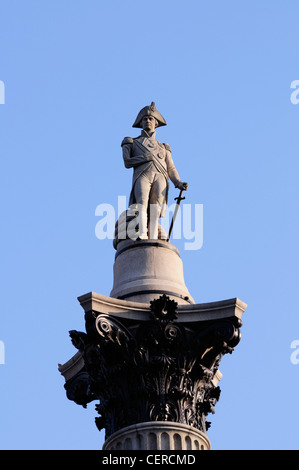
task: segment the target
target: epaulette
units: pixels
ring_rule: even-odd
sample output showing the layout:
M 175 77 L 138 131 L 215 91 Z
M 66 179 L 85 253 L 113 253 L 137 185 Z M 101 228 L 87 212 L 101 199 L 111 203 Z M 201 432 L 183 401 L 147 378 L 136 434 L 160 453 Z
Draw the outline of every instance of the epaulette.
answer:
M 121 145 L 122 146 L 126 144 L 132 144 L 133 142 L 133 138 L 131 137 L 125 137 L 122 142 Z
M 165 143 L 163 144 L 165 148 L 165 149 L 171 152 L 171 148 L 169 144 Z

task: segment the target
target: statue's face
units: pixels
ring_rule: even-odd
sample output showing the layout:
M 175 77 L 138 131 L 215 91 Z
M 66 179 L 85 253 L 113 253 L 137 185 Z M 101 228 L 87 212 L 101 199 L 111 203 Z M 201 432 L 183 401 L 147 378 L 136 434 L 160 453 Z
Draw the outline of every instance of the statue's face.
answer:
M 144 116 L 141 122 L 142 126 L 143 129 L 148 132 L 152 132 L 155 130 L 157 122 L 155 118 L 154 117 L 150 115 L 145 115 L 147 116 Z

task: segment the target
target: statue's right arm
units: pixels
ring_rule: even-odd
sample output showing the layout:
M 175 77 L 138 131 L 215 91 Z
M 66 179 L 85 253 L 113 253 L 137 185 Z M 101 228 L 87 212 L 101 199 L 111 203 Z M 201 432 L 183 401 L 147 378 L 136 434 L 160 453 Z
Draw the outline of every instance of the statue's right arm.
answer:
M 122 143 L 122 152 L 123 156 L 124 164 L 126 168 L 129 168 L 133 166 L 131 163 L 132 144 L 128 143 Z
M 146 154 L 141 155 L 137 155 L 137 156 L 132 154 L 133 139 L 130 137 L 126 137 L 122 142 L 121 147 L 122 145 L 123 158 L 126 169 L 127 168 L 135 167 L 139 165 L 144 163 L 150 159 Z

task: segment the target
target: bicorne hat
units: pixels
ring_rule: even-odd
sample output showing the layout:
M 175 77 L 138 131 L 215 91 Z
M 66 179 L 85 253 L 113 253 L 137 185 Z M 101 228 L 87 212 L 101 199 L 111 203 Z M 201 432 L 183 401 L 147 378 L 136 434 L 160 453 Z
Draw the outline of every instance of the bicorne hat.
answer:
M 157 127 L 164 126 L 166 125 L 166 121 L 156 108 L 155 106 L 155 102 L 152 102 L 150 106 L 147 106 L 141 109 L 132 127 L 137 128 L 142 128 L 141 122 L 144 116 L 149 115 L 154 116 L 158 123 Z

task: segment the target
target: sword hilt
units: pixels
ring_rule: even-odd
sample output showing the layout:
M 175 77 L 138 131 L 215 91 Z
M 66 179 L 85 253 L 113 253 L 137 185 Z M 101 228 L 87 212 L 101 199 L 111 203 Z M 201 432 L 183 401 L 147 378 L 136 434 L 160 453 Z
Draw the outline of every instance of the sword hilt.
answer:
M 178 197 L 177 197 L 173 199 L 179 202 L 180 202 L 180 201 L 185 199 L 185 197 L 182 197 L 182 192 L 183 194 L 184 189 L 181 189 Z

